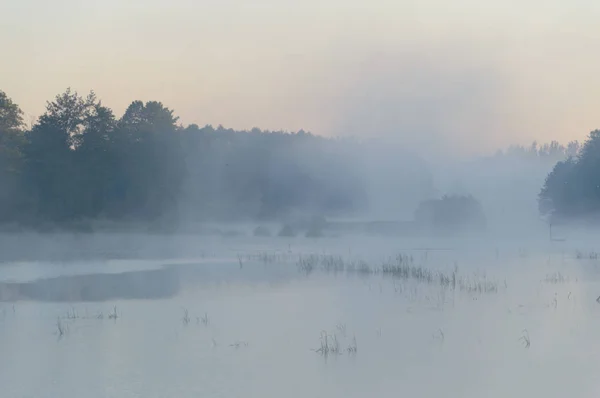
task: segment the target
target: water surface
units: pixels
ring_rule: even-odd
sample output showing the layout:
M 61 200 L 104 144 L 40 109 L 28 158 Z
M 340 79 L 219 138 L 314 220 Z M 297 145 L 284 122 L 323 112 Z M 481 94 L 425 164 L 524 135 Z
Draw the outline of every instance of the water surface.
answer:
M 596 342 L 600 327 L 598 268 L 594 260 L 576 259 L 571 249 L 522 251 L 518 249 L 448 244 L 434 248 L 420 247 L 414 242 L 372 242 L 310 241 L 246 243 L 234 240 L 203 249 L 207 254 L 156 259 L 8 263 L 0 268 L 0 383 L 3 397 L 356 397 L 438 396 L 459 397 L 565 397 L 596 397 L 600 391 L 594 368 L 600 351 Z M 412 256 L 415 266 L 439 276 L 456 274 L 463 287 L 446 288 L 438 282 L 383 274 L 376 270 L 396 252 Z M 312 254 L 320 259 L 311 273 L 298 268 L 299 259 Z M 339 353 L 318 352 L 325 332 L 331 347 L 336 340 Z M 341 256 L 345 268 L 334 273 L 328 255 Z M 372 268 L 371 274 L 348 269 L 362 261 Z M 497 288 L 488 292 L 469 288 L 485 282 Z

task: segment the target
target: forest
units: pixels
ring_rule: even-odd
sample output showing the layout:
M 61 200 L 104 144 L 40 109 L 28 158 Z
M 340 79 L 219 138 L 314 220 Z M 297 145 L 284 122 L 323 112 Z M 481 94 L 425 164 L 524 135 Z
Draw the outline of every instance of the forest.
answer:
M 238 221 L 280 221 L 297 214 L 312 216 L 342 217 L 361 214 L 376 206 L 390 213 L 382 198 L 393 204 L 409 198 L 406 206 L 412 214 L 420 201 L 436 198 L 432 172 L 421 158 L 393 149 L 370 157 L 378 162 L 367 164 L 364 141 L 347 138 L 328 138 L 305 132 L 264 131 L 257 128 L 241 131 L 212 126 L 182 125 L 173 110 L 157 101 L 133 101 L 119 117 L 92 92 L 84 97 L 68 88 L 46 104 L 46 111 L 32 123 L 26 125 L 21 108 L 0 90 L 0 224 L 39 229 L 61 226 L 65 228 L 85 228 L 85 222 L 96 220 L 126 224 L 142 223 L 158 230 L 170 230 L 183 223 Z M 576 141 L 563 146 L 555 142 L 527 147 L 512 146 L 485 161 L 511 163 L 513 158 L 558 162 L 546 181 L 540 196 L 540 211 L 571 215 L 593 210 L 600 204 L 600 179 L 591 172 L 600 159 L 600 133 L 595 131 L 582 149 Z M 372 192 L 377 186 L 385 188 L 375 196 Z
M 217 221 L 257 219 L 264 220 L 278 219 L 294 211 L 331 214 L 355 211 L 365 205 L 363 183 L 346 162 L 349 158 L 341 153 L 356 144 L 339 139 L 327 139 L 301 131 L 293 133 L 262 131 L 256 128 L 249 131 L 236 131 L 219 127 L 190 125 L 182 127 L 173 111 L 159 102 L 133 101 L 119 118 L 92 93 L 84 97 L 68 89 L 47 104 L 45 113 L 26 128 L 21 109 L 4 92 L 0 91 L 0 181 L 3 188 L 0 195 L 0 222 L 36 227 L 47 225 L 66 225 L 87 220 L 106 220 L 150 223 L 160 228 L 168 228 L 182 220 Z

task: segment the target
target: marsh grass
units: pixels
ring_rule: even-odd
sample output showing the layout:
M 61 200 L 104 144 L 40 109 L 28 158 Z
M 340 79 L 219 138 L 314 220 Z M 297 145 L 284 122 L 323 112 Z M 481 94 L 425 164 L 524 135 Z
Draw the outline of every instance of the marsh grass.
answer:
M 379 273 L 377 269 L 372 269 L 366 262 L 362 261 L 358 261 L 355 265 L 355 266 L 350 268 L 356 273 L 356 274 L 362 276 L 366 276 Z
M 246 260 L 259 262 L 265 264 L 285 264 L 289 263 L 297 258 L 287 251 L 287 253 L 275 252 L 260 252 L 246 255 Z
M 70 320 L 74 320 L 79 318 L 79 316 L 76 311 L 74 307 L 72 307 L 70 311 L 67 312 L 66 318 Z
M 357 345 L 356 337 L 354 335 L 353 338 L 346 350 L 349 354 L 353 354 L 357 353 L 358 348 Z
M 358 350 L 356 336 L 354 336 L 345 349 L 342 349 L 337 333 L 330 334 L 326 331 L 322 329 L 320 336 L 320 348 L 311 350 L 315 352 L 324 357 L 328 357 L 330 355 L 341 355 L 345 352 L 349 354 L 355 354 Z M 339 331 L 343 331 L 345 337 L 346 329 L 345 324 L 338 324 L 335 328 Z
M 345 264 L 343 259 L 341 256 L 327 255 L 321 255 L 317 262 L 320 263 L 321 269 L 326 272 L 331 272 L 335 273 L 340 272 L 344 272 L 345 268 Z
M 441 327 L 433 334 L 433 339 L 435 340 L 439 340 L 441 344 L 442 343 L 445 341 L 445 335 Z
M 547 274 L 543 281 L 544 282 L 550 284 L 555 284 L 570 283 L 570 278 L 566 277 L 559 272 L 557 270 L 557 272 L 549 274 Z
M 525 348 L 529 348 L 531 344 L 529 333 L 527 329 L 525 329 L 522 331 L 522 335 L 519 339 L 519 341 L 521 341 Z
M 552 307 L 553 305 L 554 309 L 557 309 L 558 305 L 558 295 L 556 292 L 552 300 L 551 305 Z
M 352 260 L 347 262 L 340 256 L 325 254 L 308 254 L 306 255 L 299 255 L 296 264 L 298 270 L 307 276 L 318 269 L 324 272 L 336 274 L 340 273 L 351 274 L 365 277 L 379 275 L 397 280 L 412 281 L 424 284 L 437 285 L 446 290 L 459 291 L 471 294 L 482 294 L 497 293 L 502 285 L 495 280 L 488 279 L 486 275 L 460 276 L 456 263 L 452 272 L 445 272 L 431 269 L 416 263 L 412 256 L 400 254 L 383 262 L 382 266 L 372 266 L 362 260 Z M 397 293 L 403 289 L 394 283 L 394 289 Z M 507 289 L 507 284 L 504 280 L 503 287 Z
M 117 312 L 117 306 L 115 306 L 114 305 L 113 310 L 108 316 L 108 319 L 116 320 L 120 317 L 119 316 Z
M 318 266 L 319 262 L 319 255 L 312 255 L 304 256 L 300 255 L 297 262 L 297 267 L 299 271 L 307 275 L 313 272 L 314 269 Z
M 85 314 L 81 316 L 74 307 L 70 307 L 72 308 L 63 316 L 58 316 L 55 325 L 56 329 L 56 333 L 59 338 L 63 336 L 69 332 L 69 324 L 72 324 L 77 321 L 82 320 L 103 320 L 105 317 L 103 312 L 100 312 L 95 315 L 90 315 L 86 307 Z M 118 317 L 117 311 L 117 307 L 115 306 L 112 312 L 108 314 L 108 318 L 116 320 Z
M 188 309 L 184 308 L 183 311 L 184 313 L 182 319 L 182 323 L 187 326 L 190 322 L 189 312 Z
M 320 338 L 320 348 L 313 350 L 323 356 L 336 355 L 341 354 L 339 343 L 336 334 L 330 335 L 325 331 L 322 331 Z
M 498 283 L 494 281 L 487 280 L 487 278 L 480 279 L 472 278 L 467 278 L 459 280 L 458 286 L 460 291 L 473 294 L 481 294 L 498 293 Z
M 230 344 L 229 346 L 237 349 L 241 347 L 246 347 L 249 345 L 247 341 L 235 341 L 235 342 Z
M 583 260 L 583 259 L 596 260 L 600 257 L 600 254 L 596 252 L 582 253 L 584 252 L 578 251 L 577 251 L 575 256 L 577 260 L 578 259 Z
M 64 336 L 68 331 L 68 325 L 64 324 L 60 317 L 57 317 L 56 327 L 57 329 L 57 333 L 59 337 L 59 338 Z

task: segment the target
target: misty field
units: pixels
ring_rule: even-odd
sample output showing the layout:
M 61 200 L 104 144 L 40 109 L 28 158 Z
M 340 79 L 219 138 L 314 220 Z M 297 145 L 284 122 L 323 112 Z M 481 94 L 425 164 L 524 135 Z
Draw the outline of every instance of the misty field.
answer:
M 365 238 L 334 239 L 229 237 L 209 240 L 190 237 L 170 240 L 170 251 L 159 245 L 160 237 L 139 238 L 139 251 L 127 257 L 44 261 L 6 262 L 0 268 L 0 381 L 3 397 L 382 397 L 412 396 L 483 397 L 597 397 L 600 391 L 595 375 L 600 331 L 600 260 L 592 245 L 578 246 L 573 242 L 496 243 L 474 240 L 409 240 Z M 80 242 L 80 248 L 93 252 L 91 242 Z

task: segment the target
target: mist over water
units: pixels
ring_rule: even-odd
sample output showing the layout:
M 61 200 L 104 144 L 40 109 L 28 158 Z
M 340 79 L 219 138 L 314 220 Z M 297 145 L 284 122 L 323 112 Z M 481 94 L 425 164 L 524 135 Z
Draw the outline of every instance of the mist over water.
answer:
M 489 155 L 477 156 L 407 144 L 388 137 L 331 139 L 307 134 L 178 125 L 174 112 L 161 103 L 134 101 L 119 119 L 91 95 L 85 99 L 69 90 L 49 103 L 46 114 L 30 129 L 19 123 L 18 108 L 4 96 L 5 106 L 14 116 L 6 131 L 6 154 L 2 178 L 11 185 L 2 198 L 2 232 L 0 239 L 0 350 L 7 359 L 0 364 L 0 384 L 6 397 L 171 397 L 215 396 L 232 397 L 348 397 L 412 395 L 466 397 L 494 396 L 595 397 L 599 390 L 593 374 L 600 280 L 596 230 L 552 221 L 587 202 L 557 190 L 580 175 L 559 176 L 558 185 L 548 175 L 573 164 L 573 155 L 579 155 L 574 173 L 584 171 L 595 133 L 583 147 L 575 143 L 509 147 Z M 538 196 L 550 199 L 555 211 L 544 215 Z
M 75 1 L 11 0 L 0 6 L 0 36 L 6 37 L 0 71 L 0 397 L 226 397 L 328 397 L 598 397 L 600 392 L 596 374 L 600 303 L 600 146 L 597 54 L 599 5 L 588 1 L 415 1 L 212 1 L 170 0 L 81 2 Z
M 185 259 L 137 260 L 4 265 L 0 293 L 0 348 L 12 361 L 3 361 L 0 377 L 6 396 L 171 396 L 219 395 L 224 396 L 363 396 L 373 394 L 392 397 L 400 392 L 420 395 L 495 396 L 542 394 L 551 398 L 572 394 L 587 398 L 598 394 L 592 367 L 597 355 L 593 346 L 599 276 L 596 261 L 578 255 L 574 245 L 544 241 L 494 243 L 488 240 L 405 240 L 363 237 L 356 239 L 330 239 L 230 238 L 201 244 L 197 238 L 186 241 Z M 328 337 L 329 352 L 322 353 L 324 332 Z M 6 292 L 20 292 L 17 302 Z M 80 276 L 68 275 L 75 269 Z

